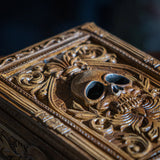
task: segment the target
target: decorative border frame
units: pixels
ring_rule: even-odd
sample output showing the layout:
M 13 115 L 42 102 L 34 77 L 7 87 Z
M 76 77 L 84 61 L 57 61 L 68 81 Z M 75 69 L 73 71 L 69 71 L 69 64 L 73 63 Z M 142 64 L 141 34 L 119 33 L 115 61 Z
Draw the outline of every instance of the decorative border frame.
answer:
M 117 150 L 108 144 L 108 146 L 101 142 L 91 135 L 87 133 L 77 126 L 75 124 L 58 113 L 54 111 L 42 103 L 35 99 L 30 95 L 5 78 L 4 75 L 9 73 L 12 70 L 18 67 L 21 67 L 28 63 L 32 62 L 35 59 L 49 56 L 53 51 L 56 52 L 66 47 L 66 45 L 70 45 L 81 40 L 89 38 L 90 36 L 100 41 L 105 44 L 110 48 L 120 54 L 125 56 L 141 66 L 147 70 L 150 71 L 151 75 L 155 75 L 156 77 L 155 81 L 159 82 L 158 81 L 157 75 L 160 75 L 159 69 L 160 61 L 152 57 L 130 45 L 98 27 L 93 23 L 88 23 L 71 30 L 70 30 L 59 35 L 46 40 L 13 54 L 0 60 L 0 79 L 1 81 L 0 86 L 4 88 L 2 89 L 5 94 L 6 90 L 5 85 L 10 87 L 28 99 L 33 103 L 36 104 L 36 107 L 28 106 L 24 107 L 31 115 L 46 126 L 46 127 L 63 135 L 73 143 L 77 144 L 83 148 L 87 149 L 90 155 L 98 159 L 106 159 L 106 158 L 110 159 L 114 158 L 115 159 L 133 159 L 127 155 L 123 155 L 119 154 L 118 147 Z M 79 141 L 78 139 L 79 135 L 74 131 L 76 130 L 86 138 L 81 137 Z M 94 144 L 86 142 L 85 138 L 89 139 Z M 14 100 L 13 95 L 10 95 L 10 98 Z M 95 146 L 97 146 L 103 150 L 102 151 Z M 70 125 L 69 128 L 66 124 Z M 149 158 L 148 156 L 144 158 Z M 108 153 L 108 155 L 104 153 Z M 152 153 L 150 157 L 152 157 Z

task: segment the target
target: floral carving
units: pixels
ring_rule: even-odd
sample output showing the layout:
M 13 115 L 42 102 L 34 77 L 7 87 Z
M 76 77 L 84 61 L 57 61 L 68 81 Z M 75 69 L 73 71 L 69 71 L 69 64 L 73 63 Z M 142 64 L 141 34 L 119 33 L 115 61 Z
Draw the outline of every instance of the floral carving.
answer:
M 13 55 L 1 60 L 0 63 L 0 67 L 2 67 L 10 63 L 20 59 L 24 57 L 29 56 L 39 51 L 55 44 L 58 44 L 63 41 L 68 40 L 72 37 L 76 37 L 81 35 L 83 33 L 78 31 L 73 29 L 74 30 L 71 30 L 65 33 L 54 37 L 48 40 L 43 42 L 43 43 L 35 45 L 32 47 L 30 47 L 21 51 L 22 52 Z
M 116 143 L 120 143 L 123 149 L 130 153 L 134 158 L 138 158 L 144 155 L 152 149 L 151 141 L 158 142 L 160 138 L 159 129 L 160 107 L 159 96 L 155 96 L 155 89 L 150 88 L 150 80 L 140 75 L 138 79 L 128 74 L 124 75 L 125 74 L 119 75 L 115 74 L 113 70 L 111 75 L 110 71 L 96 70 L 91 70 L 78 74 L 73 80 L 71 85 L 73 94 L 84 102 L 84 106 L 76 103 L 78 102 L 73 102 L 73 107 L 67 110 L 69 114 L 82 122 L 82 123 L 87 124 L 96 131 L 109 139 L 111 137 L 115 137 Z M 98 93 L 101 88 L 97 85 L 97 90 L 92 91 L 92 95 L 89 95 L 88 89 L 90 87 L 95 88 L 94 83 L 105 85 L 104 93 L 100 93 L 100 95 L 95 99 L 93 91 Z M 139 149 L 130 143 L 137 143 L 144 146 L 144 149 Z M 118 138 L 121 134 L 120 140 L 124 139 L 128 140 L 125 143 L 121 141 L 118 142 Z M 130 146 L 134 147 L 134 151 L 131 150 Z M 124 143 L 128 148 L 124 147 Z M 115 139 L 110 141 L 115 142 Z M 124 81 L 120 81 L 121 78 Z M 137 142 L 134 142 L 136 138 Z M 122 73 L 124 72 L 118 71 Z M 102 79 L 102 77 L 106 77 Z
M 118 135 L 117 137 L 112 139 L 112 142 L 117 143 L 118 147 L 123 148 L 125 150 L 131 155 L 135 158 L 139 158 L 146 155 L 150 150 L 151 150 L 152 146 L 151 142 L 147 140 L 147 139 L 132 133 L 127 133 L 123 135 Z
M 106 49 L 103 47 L 99 45 L 87 44 L 83 44 L 81 45 L 68 51 L 66 51 L 61 60 L 57 58 L 54 58 L 50 60 L 46 63 L 40 63 L 36 65 L 30 70 L 25 71 L 24 73 L 21 73 L 17 76 L 9 78 L 11 79 L 9 80 L 13 81 L 20 86 L 26 90 L 32 95 L 36 98 L 43 99 L 46 95 L 47 97 L 48 90 L 51 80 L 59 78 L 64 79 L 75 74 L 80 72 L 84 70 L 88 70 L 90 68 L 89 67 L 85 61 L 86 60 L 90 59 L 107 61 L 108 62 L 116 63 L 116 55 L 107 53 Z
M 152 142 L 158 143 L 160 137 L 159 130 L 159 119 L 160 115 L 159 108 L 160 103 L 158 89 L 152 87 L 149 79 L 140 74 L 139 77 L 136 78 L 130 73 L 121 69 L 113 69 L 111 66 L 106 69 L 96 69 L 88 65 L 89 60 L 100 61 L 105 63 L 116 64 L 116 55 L 112 53 L 107 53 L 107 51 L 104 47 L 87 42 L 69 50 L 64 53 L 59 55 L 44 62 L 42 62 L 17 75 L 9 78 L 10 80 L 31 94 L 35 98 L 45 103 L 52 108 L 58 107 L 58 109 L 66 113 L 96 132 L 112 142 L 119 145 L 120 148 L 135 158 L 139 158 L 146 154 L 153 148 Z M 67 126 L 62 126 L 57 120 L 51 117 L 45 121 L 45 117 L 49 116 L 40 113 L 36 115 L 47 125 L 50 126 L 54 124 L 62 127 L 58 128 L 68 132 Z M 63 87 L 69 87 L 62 93 Z M 98 86 L 98 91 L 93 89 Z M 56 90 L 58 89 L 60 84 L 62 89 Z M 72 98 L 72 102 L 68 101 Z
M 107 153 L 117 159 L 129 158 L 134 159 L 140 159 L 145 155 L 144 159 L 152 154 L 158 152 L 160 137 L 160 88 L 155 88 L 158 86 L 154 80 L 145 76 L 147 75 L 134 68 L 129 65 L 119 63 L 126 63 L 125 56 L 132 60 L 127 62 L 127 64 L 133 61 L 138 64 L 153 71 L 159 70 L 159 62 L 153 58 L 144 54 L 130 45 L 116 38 L 98 27 L 92 23 L 81 26 L 78 31 L 73 30 L 61 35 L 48 40 L 12 56 L 0 62 L 0 66 L 4 66 L 9 63 L 22 58 L 26 56 L 31 58 L 29 54 L 41 55 L 40 62 L 35 60 L 36 64 L 24 69 L 20 74 L 21 66 L 17 73 L 10 71 L 5 75 L 12 83 L 8 82 L 6 83 L 13 85 L 16 90 L 40 106 L 45 108 L 49 112 L 39 109 L 32 111 L 33 118 L 44 125 L 49 129 L 57 132 L 64 136 L 82 148 L 85 144 L 78 145 L 83 143 L 82 139 L 78 139 L 77 132 L 82 135 L 79 137 L 87 138 L 86 144 L 90 141 L 95 148 L 94 144 Z M 0 137 L 0 151 L 4 154 L 11 156 L 18 159 L 31 152 L 33 148 L 29 148 L 19 142 L 15 143 L 14 148 L 5 135 Z M 72 37 L 79 38 L 74 48 L 67 50 L 63 49 L 62 53 L 56 50 L 55 54 L 51 54 L 43 57 L 44 51 L 51 51 L 53 47 L 59 44 L 69 44 L 64 42 L 71 42 Z M 80 38 L 82 32 L 86 35 L 86 31 L 89 32 L 87 36 Z M 91 155 L 99 157 L 96 151 L 93 155 L 93 149 Z M 117 53 L 107 53 L 112 50 Z M 117 65 L 117 55 L 120 58 Z M 76 46 L 82 39 L 82 43 Z M 145 62 L 149 65 L 141 64 Z M 108 45 L 108 51 L 105 49 Z M 105 46 L 100 45 L 102 42 Z M 52 111 L 52 115 L 48 114 Z M 48 105 L 51 109 L 47 108 Z

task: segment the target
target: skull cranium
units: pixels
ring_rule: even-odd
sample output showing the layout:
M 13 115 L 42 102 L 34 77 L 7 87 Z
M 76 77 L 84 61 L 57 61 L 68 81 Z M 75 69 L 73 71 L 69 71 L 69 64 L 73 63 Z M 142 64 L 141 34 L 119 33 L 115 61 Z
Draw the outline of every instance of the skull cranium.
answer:
M 131 109 L 130 107 L 134 107 L 133 105 L 127 106 L 128 102 L 133 98 L 127 98 L 132 96 L 137 97 L 140 93 L 140 88 L 136 86 L 133 86 L 133 81 L 128 78 L 127 77 L 126 73 L 124 73 L 120 74 L 115 71 L 116 72 L 111 72 L 103 70 L 90 70 L 82 73 L 79 73 L 73 80 L 71 86 L 72 93 L 78 98 L 84 102 L 85 106 L 90 107 L 88 106 L 93 106 L 100 111 L 104 111 L 110 107 L 114 112 L 123 112 L 127 111 Z M 139 100 L 136 105 L 141 102 Z M 119 104 L 123 103 L 123 107 Z M 123 96 L 124 100 L 122 102 L 122 98 Z

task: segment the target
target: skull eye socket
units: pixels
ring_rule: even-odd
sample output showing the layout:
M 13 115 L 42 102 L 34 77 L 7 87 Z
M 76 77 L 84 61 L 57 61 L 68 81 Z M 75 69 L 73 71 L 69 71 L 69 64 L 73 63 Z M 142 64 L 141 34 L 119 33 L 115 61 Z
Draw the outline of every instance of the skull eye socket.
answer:
M 114 93 L 118 93 L 120 91 L 118 90 L 123 90 L 123 88 L 119 86 L 115 85 L 111 87 L 113 88 L 112 89 Z
M 92 99 L 90 100 L 95 100 L 101 97 L 104 91 L 104 85 L 101 83 L 97 81 L 93 81 L 89 83 L 86 88 L 86 94 L 87 98 Z
M 125 85 L 130 83 L 130 80 L 125 77 L 121 75 L 115 74 L 108 74 L 105 78 L 105 80 L 109 82 L 110 83 L 118 84 L 121 85 Z

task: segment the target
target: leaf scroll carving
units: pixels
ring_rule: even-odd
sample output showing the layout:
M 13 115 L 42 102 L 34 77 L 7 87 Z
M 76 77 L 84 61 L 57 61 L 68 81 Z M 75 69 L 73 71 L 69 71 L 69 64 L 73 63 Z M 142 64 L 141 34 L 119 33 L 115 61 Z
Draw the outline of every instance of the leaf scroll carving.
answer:
M 137 78 L 130 73 L 119 69 L 113 69 L 113 67 L 116 63 L 116 55 L 108 52 L 103 46 L 87 43 L 86 43 L 66 51 L 59 56 L 51 58 L 45 62 L 41 62 L 38 64 L 9 79 L 28 92 L 35 98 L 45 103 L 52 108 L 56 107 L 84 125 L 93 130 L 100 135 L 112 142 L 119 145 L 121 149 L 130 155 L 134 158 L 139 158 L 151 151 L 153 147 L 151 143 L 158 143 L 160 135 L 159 123 L 160 113 L 159 109 L 160 105 L 160 101 L 156 89 L 153 89 L 150 79 L 142 75 Z M 114 64 L 113 66 L 106 69 L 94 69 L 86 63 L 91 60 L 102 61 L 106 63 L 111 62 L 108 64 Z M 88 97 L 89 91 L 87 91 L 89 84 L 92 89 L 95 87 L 100 87 L 97 93 L 100 94 L 96 100 L 94 94 L 89 96 Z M 66 90 L 65 87 L 69 87 Z
M 33 96 L 36 98 L 42 99 L 46 97 L 48 93 L 48 89 L 51 81 L 51 79 L 56 79 L 60 78 L 64 80 L 68 77 L 80 72 L 84 70 L 88 70 L 90 68 L 89 67 L 85 61 L 86 60 L 90 59 L 107 61 L 108 62 L 116 63 L 116 55 L 107 53 L 106 49 L 103 47 L 99 45 L 89 44 L 83 44 L 79 46 L 70 50 L 66 51 L 62 58 L 63 59 L 54 58 L 50 60 L 46 63 L 43 62 L 36 65 L 31 69 L 23 72 L 15 76 L 10 78 L 11 81 L 16 83 L 17 85 L 21 87 L 27 91 Z
M 131 156 L 137 159 L 138 158 L 140 158 L 144 156 L 150 151 L 151 151 L 152 147 L 152 145 L 150 141 L 146 138 L 144 137 L 138 136 L 135 134 L 131 133 L 127 133 L 123 135 L 120 134 L 114 138 L 112 139 L 112 143 L 113 141 L 117 143 L 119 147 L 120 147 L 127 151 Z M 124 143 L 123 143 L 119 141 L 124 141 Z
M 10 63 L 18 60 L 27 56 L 29 56 L 48 47 L 50 47 L 50 46 L 55 44 L 59 44 L 59 43 L 71 38 L 71 37 L 78 36 L 82 34 L 83 33 L 74 29 L 73 29 L 71 30 L 70 30 L 64 33 L 49 39 L 48 40 L 43 42 L 43 43 L 38 44 L 23 50 L 18 53 L 17 53 L 12 56 L 10 56 L 5 59 L 0 60 L 0 67 L 2 67 Z
M 85 73 L 80 73 L 75 80 L 73 80 L 76 85 L 77 89 L 73 90 L 75 95 L 80 98 L 84 102 L 83 105 L 77 104 L 77 102 L 73 102 L 73 107 L 68 109 L 67 113 L 71 115 L 82 123 L 87 124 L 91 128 L 108 139 L 115 144 L 119 144 L 121 148 L 135 158 L 139 158 L 151 151 L 153 147 L 151 142 L 158 143 L 160 139 L 160 125 L 159 121 L 160 115 L 160 100 L 158 96 L 156 97 L 152 94 L 153 90 L 151 86 L 149 78 L 143 77 L 141 74 L 138 79 L 134 77 L 127 76 L 128 80 L 121 75 L 118 77 L 126 80 L 124 81 L 120 88 L 118 81 L 118 86 L 115 86 L 115 84 L 110 84 L 102 81 L 107 80 L 103 78 L 100 82 L 100 78 L 105 76 L 102 76 L 105 71 L 95 71 L 97 72 L 91 70 Z M 86 91 L 87 85 L 82 86 L 87 81 L 87 84 L 91 84 L 87 80 L 89 79 L 93 80 L 94 77 L 94 82 L 102 83 L 106 86 L 105 95 L 100 101 L 96 100 L 88 100 L 87 94 L 83 95 Z M 113 77 L 117 77 L 119 76 L 113 73 L 112 77 L 109 71 L 108 81 L 116 83 L 112 79 Z M 75 116 L 84 113 L 87 117 L 83 118 L 83 115 L 79 116 Z M 95 78 L 96 72 L 99 75 Z M 118 88 L 113 90 L 113 86 Z M 124 83 L 127 83 L 126 87 Z M 75 103 L 78 107 L 75 107 Z M 83 88 L 84 90 L 80 89 Z

